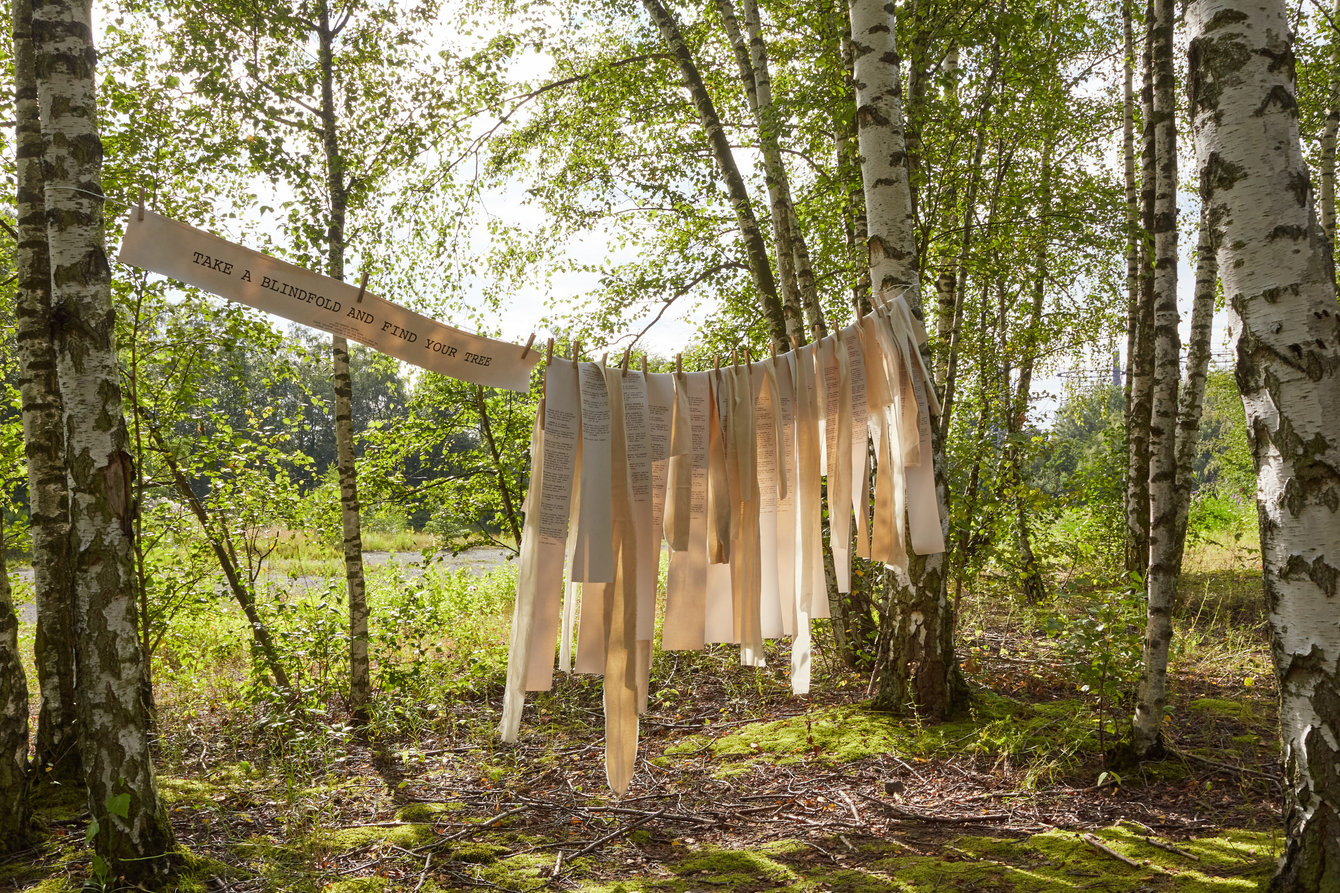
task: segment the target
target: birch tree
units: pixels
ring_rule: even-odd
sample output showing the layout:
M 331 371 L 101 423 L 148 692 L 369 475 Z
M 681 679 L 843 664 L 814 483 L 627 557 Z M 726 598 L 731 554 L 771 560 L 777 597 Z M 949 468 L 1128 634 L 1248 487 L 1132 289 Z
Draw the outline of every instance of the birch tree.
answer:
M 868 225 L 868 244 L 872 289 L 877 302 L 904 298 L 918 319 L 922 316 L 912 210 L 895 33 L 895 4 L 890 0 L 853 0 L 850 6 L 859 149 Z M 911 557 L 908 584 L 892 586 L 877 643 L 880 680 L 875 703 L 900 711 L 912 705 L 929 716 L 947 717 L 967 696 L 954 653 L 952 611 L 946 596 L 943 553 L 930 556 Z M 937 493 L 943 518 L 945 498 L 942 446 L 936 437 L 934 449 Z
M 1279 685 L 1286 841 L 1272 890 L 1340 890 L 1340 614 L 1335 609 L 1340 557 L 1340 475 L 1340 321 L 1326 235 L 1314 213 L 1309 176 L 1300 147 L 1290 27 L 1285 5 L 1277 0 L 1192 0 L 1186 12 L 1191 41 L 1188 71 L 1192 131 L 1207 211 L 1234 338 L 1236 377 L 1243 400 L 1257 480 L 1263 574 L 1273 660 Z
M 17 215 L 19 241 L 16 298 L 16 337 L 27 471 L 37 624 L 35 643 L 35 662 L 41 698 L 34 751 L 38 776 L 60 784 L 78 783 L 80 773 L 76 718 L 73 626 L 74 622 L 65 451 L 61 399 L 52 342 L 51 274 L 48 255 L 42 159 L 45 150 L 39 111 L 29 0 L 16 0 L 12 6 L 15 80 Z
M 52 338 L 62 401 L 75 591 L 80 743 L 88 795 L 91 840 L 104 871 L 132 883 L 157 881 L 173 870 L 172 832 L 158 794 L 141 691 L 145 668 L 138 638 L 131 535 L 133 520 L 130 460 L 114 340 L 115 324 L 110 292 L 110 271 L 103 244 L 103 207 L 90 5 L 80 0 L 41 0 L 33 5 L 31 25 L 44 152 L 46 219 L 52 286 Z
M 1138 756 L 1152 756 L 1160 752 L 1160 730 L 1166 703 L 1166 672 L 1172 632 L 1171 617 L 1180 560 L 1180 544 L 1176 540 L 1177 501 L 1175 488 L 1177 420 L 1180 350 L 1177 280 L 1176 109 L 1174 94 L 1173 35 L 1175 14 L 1172 0 L 1153 0 L 1148 24 L 1152 86 L 1151 116 L 1146 123 L 1147 140 L 1152 137 L 1154 166 L 1153 203 L 1150 231 L 1153 238 L 1153 324 L 1148 333 L 1154 351 L 1150 407 L 1148 478 L 1149 507 L 1147 568 L 1145 574 L 1147 617 L 1142 667 L 1133 722 L 1133 744 Z

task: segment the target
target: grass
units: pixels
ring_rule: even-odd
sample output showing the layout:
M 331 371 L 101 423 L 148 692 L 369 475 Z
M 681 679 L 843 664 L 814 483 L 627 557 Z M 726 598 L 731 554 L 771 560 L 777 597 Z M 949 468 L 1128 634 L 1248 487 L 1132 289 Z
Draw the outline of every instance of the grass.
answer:
M 613 890 L 979 890 L 1057 893 L 1083 889 L 1229 892 L 1251 889 L 1271 871 L 1279 846 L 1272 783 L 1276 749 L 1273 683 L 1261 614 L 1259 573 L 1246 565 L 1251 549 L 1202 542 L 1189 558 L 1176 616 L 1168 761 L 1115 778 L 1104 764 L 1104 724 L 1130 708 L 1118 685 L 1106 706 L 1079 685 L 1081 664 L 1137 635 L 1142 618 L 1118 593 L 1072 575 L 1064 600 L 1038 607 L 1023 605 L 989 574 L 964 597 L 960 653 L 975 694 L 971 713 L 938 726 L 871 712 L 860 701 L 868 680 L 837 665 L 818 635 L 813 695 L 803 702 L 788 694 L 785 649 L 772 642 L 766 669 L 741 668 L 731 647 L 656 656 L 640 766 L 629 808 L 717 816 L 711 826 L 613 813 L 600 762 L 600 680 L 574 676 L 528 698 L 521 745 L 502 747 L 495 737 L 516 566 L 484 574 L 386 563 L 369 570 L 375 700 L 373 723 L 361 736 L 347 726 L 346 616 L 340 560 L 295 537 L 263 591 L 266 618 L 303 694 L 299 704 L 278 703 L 253 677 L 248 626 L 228 598 L 203 598 L 174 614 L 155 663 L 162 793 L 191 857 L 181 889 L 203 889 L 209 880 L 260 891 L 425 891 L 475 888 Z M 78 804 L 41 816 L 47 833 L 40 856 L 3 868 L 0 888 L 74 890 L 89 876 Z M 916 823 L 903 816 L 944 810 L 1013 815 L 1009 829 Z M 1058 618 L 1069 631 L 1100 607 L 1112 622 L 1084 648 L 1047 627 Z M 1137 870 L 1092 847 L 1084 832 L 1142 864 Z M 1149 844 L 1147 826 L 1183 854 Z M 560 848 L 565 854 L 561 880 L 549 878 Z M 1029 825 L 1035 813 L 1060 829 Z

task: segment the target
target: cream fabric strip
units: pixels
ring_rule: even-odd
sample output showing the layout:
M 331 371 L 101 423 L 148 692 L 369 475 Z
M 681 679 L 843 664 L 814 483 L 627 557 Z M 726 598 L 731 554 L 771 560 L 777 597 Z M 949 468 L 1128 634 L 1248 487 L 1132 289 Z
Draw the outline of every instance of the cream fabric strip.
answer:
M 610 497 L 615 573 L 613 584 L 600 584 L 607 592 L 603 601 L 605 638 L 603 682 L 606 734 L 606 772 L 609 785 L 616 795 L 622 796 L 628 789 L 635 766 L 638 732 L 638 703 L 636 631 L 637 623 L 637 533 L 628 456 L 621 369 L 603 369 L 608 393 L 611 437 Z M 584 626 L 579 660 L 586 649 L 586 630 Z
M 779 485 L 775 548 L 777 561 L 777 596 L 784 635 L 795 635 L 796 603 L 796 559 L 798 548 L 796 512 L 796 495 L 797 489 L 795 441 L 795 369 L 790 352 L 771 358 L 778 390 L 778 421 L 780 430 L 778 467 Z
M 657 561 L 661 536 L 652 537 L 653 503 L 652 464 L 649 405 L 645 379 L 640 371 L 621 370 L 623 413 L 632 514 L 638 545 L 636 556 L 637 628 L 636 639 L 649 641 L 653 637 Z
M 683 373 L 676 376 L 678 389 L 685 393 L 689 423 L 690 473 L 689 530 L 687 549 L 671 552 L 667 584 L 667 603 L 662 635 L 662 649 L 667 650 L 701 650 L 704 644 L 705 596 L 707 585 L 707 462 L 708 418 L 710 407 L 710 387 L 708 373 Z
M 689 414 L 689 391 L 687 374 L 675 374 L 673 389 L 674 401 L 665 502 L 664 534 L 672 553 L 688 550 L 693 480 L 693 457 L 691 424 Z
M 750 365 L 735 365 L 726 371 L 731 397 L 728 425 L 731 448 L 729 452 L 734 473 L 734 516 L 732 522 L 732 584 L 734 637 L 741 644 L 741 664 L 752 666 L 763 666 L 763 640 L 761 631 L 760 532 L 760 502 L 757 463 L 757 432 L 754 408 L 754 391 Z
M 825 371 L 827 428 L 830 442 L 826 467 L 830 533 L 830 546 L 833 557 L 836 589 L 840 593 L 849 593 L 851 589 L 851 432 L 851 391 L 845 340 L 840 332 L 828 335 L 821 343 Z
M 546 368 L 545 396 L 537 416 L 542 416 L 542 487 L 530 496 L 531 504 L 526 516 L 527 528 L 522 538 L 537 538 L 534 616 L 527 650 L 529 655 L 525 689 L 539 691 L 552 689 L 554 670 L 554 650 L 564 592 L 563 571 L 572 505 L 574 471 L 581 424 L 580 400 L 576 364 L 561 359 Z M 536 517 L 536 528 L 530 529 L 531 516 Z M 518 583 L 518 602 L 521 598 L 521 587 Z
M 816 358 L 813 344 L 792 352 L 796 367 L 796 438 L 797 498 L 796 511 L 798 554 L 796 580 L 796 623 L 792 652 L 792 691 L 797 694 L 808 693 L 810 682 L 811 647 L 810 620 L 816 612 L 813 607 L 826 603 L 822 557 L 819 447 L 820 443 L 819 418 L 820 414 L 819 393 L 816 384 Z
M 842 330 L 848 368 L 849 399 L 847 403 L 851 417 L 850 440 L 851 447 L 849 480 L 852 509 L 856 520 L 855 552 L 860 558 L 870 559 L 869 502 L 869 437 L 865 363 L 862 352 L 859 326 L 854 324 Z
M 538 514 L 530 508 L 538 501 L 538 494 L 543 485 L 543 405 L 536 416 L 530 446 L 532 461 L 531 475 L 526 500 L 526 513 L 519 558 L 518 580 L 511 629 L 507 670 L 499 732 L 503 742 L 517 742 L 524 699 L 528 653 L 532 628 L 538 569 L 536 555 L 540 548 L 538 533 Z
M 779 492 L 784 485 L 779 474 L 778 456 L 782 431 L 778 409 L 778 389 L 773 361 L 769 358 L 751 365 L 751 377 L 754 385 L 757 469 L 759 495 L 760 617 L 761 635 L 765 639 L 783 636 L 782 618 L 778 590 L 778 556 L 776 548 Z
M 574 473 L 568 539 L 566 549 L 567 582 L 564 589 L 559 649 L 559 670 L 570 675 L 573 671 L 572 652 L 574 643 L 575 623 L 580 597 L 580 584 L 572 580 L 571 570 L 574 565 L 574 559 L 577 542 L 576 532 L 579 526 L 580 484 L 583 451 L 580 432 L 574 457 Z
M 609 583 L 614 579 L 610 506 L 611 416 L 607 388 L 602 367 L 594 363 L 583 362 L 578 364 L 580 378 L 583 450 L 579 516 L 571 577 L 574 582 Z
M 731 473 L 728 461 L 728 445 L 725 428 L 725 422 L 729 412 L 729 389 L 719 369 L 710 374 L 711 388 L 711 407 L 708 417 L 708 551 L 710 564 L 727 564 L 729 560 L 731 515 L 733 504 L 731 496 Z

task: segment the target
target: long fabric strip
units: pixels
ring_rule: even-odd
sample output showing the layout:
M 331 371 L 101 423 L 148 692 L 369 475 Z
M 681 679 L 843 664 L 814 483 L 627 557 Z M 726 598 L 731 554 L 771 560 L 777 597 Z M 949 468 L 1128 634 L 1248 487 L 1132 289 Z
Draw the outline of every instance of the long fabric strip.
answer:
M 637 626 L 637 533 L 627 449 L 621 370 L 616 368 L 603 370 L 609 397 L 611 437 L 610 496 L 613 548 L 616 558 L 613 584 L 600 584 L 607 590 L 604 600 L 604 626 L 606 631 L 603 686 L 606 730 L 606 772 L 609 785 L 616 795 L 624 795 L 631 781 L 637 753 L 639 694 L 637 680 L 636 630 Z M 586 648 L 584 630 L 582 648 Z
M 526 503 L 527 508 L 520 552 L 517 589 L 512 621 L 507 672 L 499 731 L 502 740 L 510 743 L 518 740 L 520 722 L 524 701 L 529 641 L 532 629 L 537 570 L 535 556 L 540 547 L 536 529 L 538 525 L 537 513 L 531 508 L 537 502 L 543 474 L 543 411 L 536 415 L 531 441 L 532 468 Z
M 689 525 L 687 549 L 671 551 L 667 583 L 667 603 L 662 635 L 662 647 L 666 650 L 701 650 L 705 642 L 705 594 L 707 583 L 707 461 L 708 417 L 710 409 L 710 387 L 708 373 L 688 373 L 676 376 L 678 389 L 684 392 L 689 426 L 689 472 L 690 496 L 688 504 Z
M 728 425 L 735 478 L 733 492 L 735 501 L 732 525 L 732 584 L 734 639 L 740 643 L 742 665 L 763 666 L 763 640 L 761 627 L 760 534 L 760 506 L 757 465 L 757 433 L 754 408 L 754 390 L 749 365 L 736 365 L 728 370 L 731 398 Z
M 784 489 L 783 477 L 779 472 L 779 456 L 784 455 L 781 450 L 782 427 L 778 406 L 778 390 L 774 364 L 770 358 L 752 365 L 751 374 L 754 386 L 756 440 L 755 444 L 757 476 L 759 495 L 759 530 L 760 626 L 763 639 L 780 637 L 783 633 L 782 616 L 779 598 L 779 557 L 776 549 L 779 495 Z
M 606 627 L 607 605 L 615 578 L 617 551 L 613 531 L 614 494 L 612 476 L 612 454 L 615 447 L 611 429 L 615 419 L 604 368 L 594 363 L 579 363 L 584 448 L 581 477 L 581 499 L 571 580 L 583 583 L 581 591 L 577 656 L 573 670 L 578 673 L 600 674 L 605 670 L 607 633 Z M 623 442 L 616 445 L 623 454 Z M 622 431 L 622 417 L 617 420 Z

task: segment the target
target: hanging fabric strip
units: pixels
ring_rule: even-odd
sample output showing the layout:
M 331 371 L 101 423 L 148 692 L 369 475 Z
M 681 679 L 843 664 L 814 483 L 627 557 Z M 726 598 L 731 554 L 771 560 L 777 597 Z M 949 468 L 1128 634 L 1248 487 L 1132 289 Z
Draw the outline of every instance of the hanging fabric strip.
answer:
M 763 639 L 761 630 L 760 533 L 760 499 L 758 479 L 757 432 L 754 408 L 754 391 L 750 365 L 734 365 L 726 372 L 730 384 L 731 408 L 729 420 L 730 450 L 735 479 L 732 530 L 732 583 L 734 636 L 741 646 L 741 663 L 750 666 L 763 666 Z
M 771 358 L 751 365 L 751 377 L 754 384 L 757 473 L 759 496 L 759 534 L 760 620 L 761 634 L 764 639 L 780 637 L 783 633 L 780 604 L 778 596 L 778 557 L 776 549 L 779 491 L 783 486 L 779 473 L 778 453 L 781 437 L 780 415 L 777 410 L 778 392 L 774 366 Z
M 849 479 L 852 508 L 856 521 L 856 555 L 867 560 L 870 556 L 869 511 L 869 437 L 865 366 L 861 346 L 859 325 L 854 324 L 842 330 L 848 369 L 849 398 L 846 402 L 851 416 L 850 439 L 850 466 Z
M 816 608 L 827 601 L 823 577 L 820 482 L 820 396 L 816 381 L 816 348 L 811 344 L 792 352 L 796 366 L 796 437 L 797 499 L 796 511 L 798 554 L 796 565 L 796 628 L 792 654 L 792 685 L 794 694 L 808 693 L 810 680 L 810 620 L 817 612 Z
M 621 370 L 617 368 L 602 369 L 608 393 L 611 436 L 610 497 L 615 574 L 613 584 L 598 584 L 607 591 L 603 600 L 605 639 L 603 675 L 606 739 L 606 771 L 609 787 L 620 797 L 626 792 L 633 774 L 637 749 L 638 727 L 638 701 L 636 631 L 637 623 L 637 530 L 628 455 Z M 587 633 L 583 626 L 579 661 L 585 652 Z
M 548 690 L 552 687 L 554 668 L 554 651 L 564 590 L 563 570 L 572 504 L 574 470 L 581 424 L 580 400 L 576 364 L 560 359 L 546 369 L 545 397 L 542 402 L 543 424 L 542 488 L 537 492 L 538 501 L 527 515 L 528 523 L 532 514 L 538 518 L 537 529 L 522 534 L 538 538 L 536 593 L 534 599 L 534 619 L 530 639 L 526 689 L 530 691 Z M 518 584 L 518 601 L 522 594 Z
M 637 571 L 635 579 L 637 596 L 637 639 L 650 641 L 654 632 L 654 616 L 657 561 L 661 536 L 652 537 L 653 499 L 652 486 L 652 462 L 649 408 L 645 379 L 639 371 L 621 370 L 623 413 L 632 514 L 638 546 L 635 558 Z
M 945 548 L 944 520 L 940 512 L 933 465 L 933 440 L 931 416 L 940 412 L 929 375 L 917 345 L 916 328 L 904 301 L 895 301 L 887 309 L 891 338 L 900 347 L 906 373 L 904 400 L 916 410 L 916 428 L 908 434 L 917 441 L 916 461 L 908 461 L 907 491 L 908 530 L 912 550 L 920 556 L 943 552 Z
M 796 558 L 798 550 L 796 507 L 797 480 L 795 454 L 795 368 L 790 352 L 770 359 L 773 366 L 777 389 L 778 422 L 780 431 L 778 459 L 779 489 L 775 542 L 777 585 L 777 597 L 784 635 L 793 636 L 795 632 L 796 604 Z
M 611 460 L 611 413 L 603 368 L 595 363 L 583 362 L 578 364 L 580 380 L 582 427 L 582 465 L 579 515 L 571 578 L 575 582 L 609 583 L 614 580 L 614 558 L 612 553 L 610 464 Z
M 600 674 L 605 668 L 607 631 L 604 625 L 616 575 L 616 560 L 612 520 L 613 509 L 612 452 L 617 448 L 622 455 L 625 448 L 622 442 L 615 445 L 611 430 L 616 420 L 622 430 L 622 418 L 615 419 L 604 368 L 596 363 L 579 363 L 582 405 L 583 459 L 581 478 L 581 501 L 572 579 L 583 584 L 581 590 L 577 656 L 574 672 Z
M 892 401 L 889 395 L 888 374 L 883 351 L 878 338 L 876 322 L 870 315 L 861 320 L 860 330 L 866 380 L 868 420 L 875 461 L 874 502 L 870 557 L 891 566 L 899 566 L 904 550 L 897 534 L 894 501 L 895 478 L 894 467 L 895 456 L 901 466 L 901 447 L 893 448 L 890 420 Z
M 719 369 L 710 373 L 711 389 L 711 409 L 708 416 L 708 512 L 709 516 L 708 539 L 709 560 L 711 564 L 725 564 L 729 562 L 730 530 L 732 503 L 730 490 L 731 476 L 727 458 L 728 446 L 725 429 L 725 422 L 729 412 L 729 390 Z
M 849 593 L 851 589 L 851 443 L 852 425 L 850 376 L 845 339 L 841 332 L 828 335 L 822 343 L 825 363 L 826 391 L 829 397 L 826 408 L 832 433 L 827 465 L 827 501 L 829 509 L 830 546 L 833 557 L 836 588 L 839 593 Z
M 708 417 L 710 409 L 710 386 L 708 373 L 682 373 L 676 376 L 677 389 L 684 392 L 690 432 L 690 470 L 689 531 L 686 549 L 671 552 L 667 583 L 667 604 L 662 633 L 662 649 L 667 650 L 702 650 L 704 643 L 705 601 L 707 565 L 707 505 Z
M 536 416 L 531 441 L 530 452 L 532 459 L 531 475 L 526 500 L 524 529 L 520 549 L 517 589 L 512 621 L 503 705 L 498 731 L 503 742 L 517 742 L 524 699 L 527 660 L 533 621 L 534 603 L 538 573 L 536 554 L 540 548 L 538 533 L 538 514 L 533 510 L 543 483 L 543 404 Z
M 679 373 L 674 376 L 674 405 L 669 455 L 664 532 L 672 552 L 682 552 L 688 549 L 694 467 L 689 403 L 690 393 L 687 374 Z
M 583 451 L 580 433 L 580 412 L 578 422 L 579 433 L 574 456 L 574 470 L 566 552 L 567 582 L 564 588 L 558 667 L 561 673 L 573 673 L 572 654 L 576 616 L 580 597 L 580 584 L 572 580 L 572 571 L 577 543 L 576 532 L 579 526 L 580 484 Z

